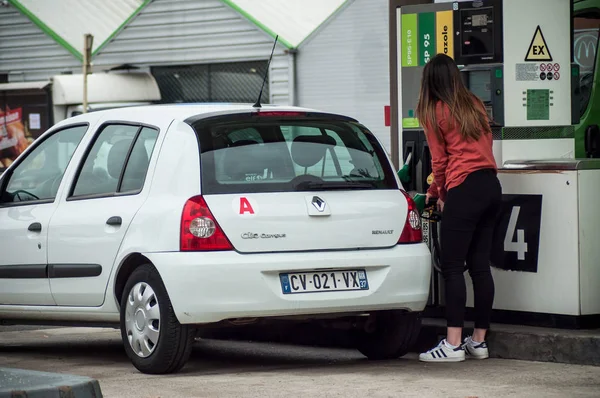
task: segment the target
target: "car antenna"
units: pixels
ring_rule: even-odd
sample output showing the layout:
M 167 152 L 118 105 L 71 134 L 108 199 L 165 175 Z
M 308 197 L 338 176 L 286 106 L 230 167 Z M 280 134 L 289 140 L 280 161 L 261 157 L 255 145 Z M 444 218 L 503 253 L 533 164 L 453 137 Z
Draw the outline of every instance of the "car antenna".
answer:
M 270 65 L 273 55 L 276 44 L 278 40 L 278 35 L 276 35 L 271 54 L 268 63 L 263 80 L 260 92 L 258 98 L 256 102 L 253 106 L 255 108 L 261 108 L 261 104 L 260 104 L 266 78 L 267 78 Z

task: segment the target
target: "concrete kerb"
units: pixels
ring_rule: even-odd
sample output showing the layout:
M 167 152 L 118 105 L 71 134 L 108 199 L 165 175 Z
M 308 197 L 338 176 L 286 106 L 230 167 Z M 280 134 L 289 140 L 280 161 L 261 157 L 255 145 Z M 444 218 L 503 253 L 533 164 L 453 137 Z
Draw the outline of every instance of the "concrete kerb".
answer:
M 496 358 L 584 365 L 600 366 L 600 330 L 571 330 L 539 328 L 513 325 L 493 324 L 487 339 L 491 357 Z M 202 337 L 227 340 L 243 340 L 329 347 L 351 348 L 355 347 L 352 335 L 344 331 L 323 328 L 317 324 L 306 323 L 292 324 L 280 322 L 269 328 L 250 326 L 239 327 L 213 332 Z M 420 335 L 412 350 L 414 352 L 422 352 L 435 346 L 445 335 L 444 321 L 437 319 L 424 319 Z M 465 336 L 472 333 L 472 327 L 468 322 L 465 328 Z
M 72 375 L 32 371 L 10 368 L 0 368 L 0 398 L 102 398 L 102 392 L 98 381 L 90 378 Z
M 490 357 L 497 358 L 522 360 L 542 362 L 551 362 L 582 365 L 600 366 L 600 330 L 570 330 L 499 324 L 493 324 L 488 334 L 487 340 L 490 352 Z M 445 335 L 446 331 L 443 320 L 435 319 L 424 319 L 422 334 L 415 348 L 419 351 L 423 351 L 432 347 L 440 341 Z M 472 333 L 472 327 L 468 323 L 469 327 L 465 328 L 466 335 Z

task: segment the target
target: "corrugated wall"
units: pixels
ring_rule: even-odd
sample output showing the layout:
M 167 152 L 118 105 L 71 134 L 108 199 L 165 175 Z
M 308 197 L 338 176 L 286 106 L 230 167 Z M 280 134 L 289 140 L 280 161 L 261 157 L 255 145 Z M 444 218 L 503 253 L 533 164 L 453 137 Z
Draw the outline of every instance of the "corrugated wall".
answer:
M 134 19 L 121 32 L 118 36 L 94 57 L 94 66 L 112 65 L 126 62 L 138 66 L 177 65 L 205 63 L 213 63 L 268 59 L 273 45 L 273 39 L 257 27 L 220 1 L 216 0 L 154 0 Z M 283 47 L 277 46 L 271 66 L 270 81 L 271 102 L 278 104 L 288 104 L 290 91 L 289 80 L 288 56 Z
M 0 74 L 9 73 L 9 81 L 26 81 L 47 80 L 50 76 L 61 73 L 65 70 L 73 70 L 80 73 L 82 64 L 69 52 L 50 37 L 12 6 L 0 6 Z
M 390 154 L 390 129 L 384 125 L 384 106 L 389 105 L 390 80 L 389 75 L 389 51 L 388 0 L 354 0 L 334 17 L 305 43 L 300 46 L 297 56 L 297 96 L 299 105 L 327 110 L 333 112 L 343 113 L 356 118 L 377 135 Z
M 157 65 L 175 65 L 245 61 L 252 60 L 268 60 L 274 40 L 258 27 L 218 0 L 154 0 L 115 37 L 93 60 L 94 70 L 126 63 L 144 68 Z M 9 73 L 9 81 L 26 81 L 45 80 L 53 75 L 68 71 L 81 74 L 81 63 L 71 54 L 13 7 L 0 6 L 0 74 Z M 291 78 L 290 57 L 282 46 L 277 46 L 270 70 L 269 89 L 271 104 L 291 104 Z

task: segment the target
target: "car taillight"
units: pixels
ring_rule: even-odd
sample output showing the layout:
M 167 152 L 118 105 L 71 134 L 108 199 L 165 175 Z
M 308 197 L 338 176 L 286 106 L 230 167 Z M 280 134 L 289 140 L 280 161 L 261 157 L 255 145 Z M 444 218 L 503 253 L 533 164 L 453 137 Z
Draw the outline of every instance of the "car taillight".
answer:
M 233 247 L 214 217 L 202 196 L 197 196 L 188 200 L 184 207 L 181 220 L 180 247 L 180 251 L 214 251 L 233 250 Z
M 406 192 L 402 190 L 402 192 L 406 198 L 408 205 L 407 217 L 405 223 L 402 233 L 398 242 L 399 244 L 418 243 L 422 242 L 423 236 L 422 238 L 421 219 L 417 207 L 413 199 Z

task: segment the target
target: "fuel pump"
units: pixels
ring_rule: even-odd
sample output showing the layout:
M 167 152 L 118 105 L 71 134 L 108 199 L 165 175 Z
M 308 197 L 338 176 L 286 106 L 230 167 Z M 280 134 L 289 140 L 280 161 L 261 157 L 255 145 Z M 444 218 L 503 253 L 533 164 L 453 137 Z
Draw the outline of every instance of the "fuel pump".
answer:
M 492 0 L 460 1 L 390 0 L 391 96 L 392 144 L 398 147 L 392 154 L 395 164 L 404 163 L 398 175 L 415 197 L 424 194 L 431 171 L 431 160 L 423 131 L 415 115 L 423 68 L 434 54 L 443 53 L 453 58 L 459 67 L 465 84 L 485 104 L 494 138 L 494 153 L 503 190 L 503 203 L 496 230 L 491 265 L 496 287 L 493 321 L 575 328 L 600 326 L 600 213 L 595 203 L 600 195 L 600 130 L 596 121 L 600 100 L 596 100 L 596 86 L 590 84 L 599 62 L 593 62 L 592 76 L 582 79 L 581 68 L 590 68 L 575 56 L 577 23 L 589 29 L 595 27 L 596 49 L 600 17 L 590 17 L 600 6 L 600 0 Z M 440 219 L 432 210 L 424 211 L 424 234 L 432 251 L 432 266 L 439 271 L 439 248 L 432 239 L 432 232 L 437 233 Z M 443 284 L 439 272 L 433 272 L 430 314 L 443 314 Z M 466 276 L 468 291 L 467 307 L 473 307 L 473 300 L 470 277 Z M 578 22 L 578 18 L 592 18 L 591 23 Z M 588 84 L 587 91 L 581 92 L 582 85 Z

